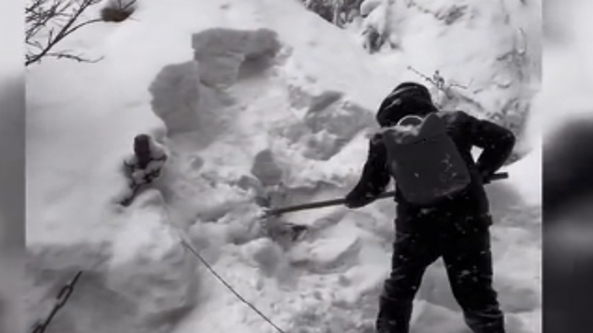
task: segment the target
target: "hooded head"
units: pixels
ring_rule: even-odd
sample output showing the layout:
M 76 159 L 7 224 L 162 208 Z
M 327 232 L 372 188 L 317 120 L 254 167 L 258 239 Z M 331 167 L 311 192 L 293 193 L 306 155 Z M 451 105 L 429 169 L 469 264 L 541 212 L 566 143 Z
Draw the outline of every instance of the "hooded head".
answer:
M 377 121 L 381 127 L 387 127 L 396 125 L 399 120 L 408 115 L 417 115 L 423 117 L 430 113 L 438 111 L 432 101 L 430 93 L 425 86 L 414 82 L 405 82 L 398 85 L 383 101 L 376 116 Z
M 145 167 L 150 161 L 151 153 L 151 141 L 149 136 L 145 134 L 139 134 L 134 139 L 134 152 L 136 156 L 141 167 Z

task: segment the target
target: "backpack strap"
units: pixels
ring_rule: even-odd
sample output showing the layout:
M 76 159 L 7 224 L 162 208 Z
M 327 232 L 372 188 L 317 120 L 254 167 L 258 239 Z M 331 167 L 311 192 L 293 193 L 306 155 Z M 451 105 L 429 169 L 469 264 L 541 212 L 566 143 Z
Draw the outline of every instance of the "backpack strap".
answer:
M 421 117 L 416 115 L 407 115 L 400 119 L 396 125 L 397 126 L 406 126 L 405 122 L 412 122 L 414 126 L 415 125 L 419 125 L 423 122 L 424 118 Z

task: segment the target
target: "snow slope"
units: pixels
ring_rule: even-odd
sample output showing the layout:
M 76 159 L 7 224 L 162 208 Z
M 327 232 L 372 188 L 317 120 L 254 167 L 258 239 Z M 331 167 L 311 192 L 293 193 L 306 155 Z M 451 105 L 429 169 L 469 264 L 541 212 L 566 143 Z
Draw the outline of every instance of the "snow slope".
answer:
M 360 29 L 369 26 L 377 27 L 390 42 L 385 44 L 382 50 L 387 62 L 392 58 L 390 48 L 402 49 L 407 64 L 429 78 L 437 69 L 447 82 L 465 87 L 456 89 L 456 98 L 443 102 L 443 94 L 434 90 L 438 103 L 445 108 L 461 108 L 498 121 L 518 132 L 522 130 L 531 98 L 539 89 L 541 66 L 540 56 L 541 52 L 541 1 L 532 2 L 528 6 L 516 1 L 494 1 L 477 5 L 471 1 L 420 0 L 404 1 L 385 1 L 379 4 L 360 25 L 355 24 L 351 29 L 360 36 Z M 418 74 L 408 70 L 404 78 L 419 80 Z M 490 74 L 476 76 L 476 72 Z M 376 1 L 368 0 L 363 5 Z
M 374 129 L 374 112 L 383 97 L 402 79 L 420 80 L 406 69 L 409 64 L 429 73 L 439 68 L 444 76 L 485 83 L 501 71 L 510 78 L 509 88 L 477 86 L 486 90 L 472 97 L 482 106 L 468 110 L 481 117 L 480 109 L 496 110 L 518 98 L 526 107 L 534 80 L 518 77 L 496 57 L 507 53 L 515 32 L 498 17 L 506 12 L 513 18 L 532 8 L 498 8 L 495 17 L 485 14 L 492 7 L 470 6 L 475 18 L 464 17 L 463 24 L 446 26 L 413 8 L 394 14 L 404 47 L 396 52 L 368 55 L 354 38 L 306 10 L 296 1 L 262 0 L 171 1 L 143 0 L 131 19 L 121 24 L 96 24 L 83 29 L 63 46 L 105 59 L 95 65 L 48 60 L 28 72 L 27 164 L 27 232 L 30 322 L 46 314 L 57 291 L 79 268 L 85 271 L 71 299 L 47 332 L 158 332 L 233 331 L 272 332 L 272 328 L 220 284 L 179 242 L 177 231 L 188 235 L 197 249 L 232 286 L 287 331 L 312 332 L 331 331 L 372 332 L 379 288 L 387 272 L 393 231 L 394 204 L 387 199 L 355 212 L 338 207 L 287 215 L 285 220 L 310 225 L 313 231 L 294 244 L 281 237 L 261 238 L 260 208 L 254 198 L 271 190 L 278 206 L 343 196 L 354 183 L 367 151 L 366 134 Z M 512 166 L 510 179 L 489 188 L 497 224 L 493 229 L 497 286 L 512 329 L 518 332 L 539 332 L 540 302 L 539 278 L 540 252 L 538 204 L 534 194 L 520 191 L 524 169 L 519 162 Z M 154 190 L 143 193 L 127 211 L 112 205 L 126 185 L 118 170 L 122 158 L 130 153 L 133 135 L 142 132 L 152 133 L 172 151 L 171 160 Z M 451 295 L 440 263 L 428 271 L 413 318 L 415 332 L 458 332 L 463 329 L 462 319 Z M 468 38 L 468 27 L 485 26 L 471 34 L 476 48 L 438 51 Z M 524 72 L 531 73 L 539 55 L 528 51 Z M 462 98 L 452 102 L 451 107 L 475 105 Z M 477 47 L 482 40 L 489 41 L 495 30 L 498 42 Z M 524 117 L 527 109 L 518 106 L 515 113 Z M 447 8 L 446 1 L 429 4 Z M 463 63 L 465 71 L 454 70 Z

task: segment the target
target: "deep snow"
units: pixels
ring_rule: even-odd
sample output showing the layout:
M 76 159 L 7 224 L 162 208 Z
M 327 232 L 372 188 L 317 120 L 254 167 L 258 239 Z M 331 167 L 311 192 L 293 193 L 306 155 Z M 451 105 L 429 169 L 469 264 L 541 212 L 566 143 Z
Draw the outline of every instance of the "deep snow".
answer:
M 387 273 L 393 230 L 394 206 L 389 199 L 355 211 L 336 207 L 287 215 L 285 220 L 313 226 L 302 241 L 292 244 L 284 239 L 261 239 L 260 210 L 253 198 L 265 191 L 259 184 L 280 188 L 286 195 L 276 195 L 277 206 L 343 196 L 355 182 L 367 151 L 366 135 L 375 128 L 372 115 L 383 97 L 401 80 L 420 80 L 407 65 L 429 75 L 438 69 L 444 77 L 483 91 L 475 93 L 460 90 L 467 97 L 447 106 L 467 108 L 479 117 L 511 105 L 510 125 L 519 125 L 538 81 L 539 47 L 531 42 L 520 68 L 503 57 L 513 46 L 522 17 L 537 11 L 538 2 L 522 8 L 507 1 L 477 5 L 468 1 L 466 15 L 449 26 L 416 7 L 405 8 L 399 3 L 386 9 L 402 49 L 368 55 L 349 31 L 339 30 L 290 0 L 172 1 L 143 0 L 132 19 L 121 24 L 96 24 L 78 32 L 64 46 L 106 59 L 94 65 L 52 60 L 29 69 L 27 96 L 27 232 L 30 322 L 46 314 L 56 292 L 79 268 L 86 271 L 70 301 L 50 327 L 49 332 L 168 332 L 223 331 L 272 332 L 272 328 L 214 279 L 180 243 L 176 232 L 187 233 L 198 250 L 232 286 L 288 332 L 371 332 L 381 283 Z M 535 149 L 528 156 L 508 167 L 511 179 L 489 186 L 496 225 L 492 229 L 497 289 L 512 332 L 541 332 L 539 152 Z M 127 211 L 112 204 L 125 188 L 124 178 L 118 174 L 119 163 L 130 151 L 134 134 L 150 131 L 172 151 L 172 158 L 155 190 L 144 193 Z M 440 263 L 428 271 L 418 298 L 413 320 L 414 332 L 458 332 L 465 329 Z M 529 126 L 521 142 L 522 156 L 538 139 Z M 415 1 L 434 12 L 451 7 L 447 1 Z M 538 41 L 537 30 L 525 25 L 529 40 Z

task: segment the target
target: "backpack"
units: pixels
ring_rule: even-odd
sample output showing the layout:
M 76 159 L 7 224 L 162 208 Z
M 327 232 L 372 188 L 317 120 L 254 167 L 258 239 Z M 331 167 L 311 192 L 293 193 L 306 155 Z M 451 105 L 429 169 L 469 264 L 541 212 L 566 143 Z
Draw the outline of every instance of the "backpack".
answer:
M 419 206 L 432 206 L 463 191 L 471 182 L 471 177 L 468 168 L 452 138 L 448 135 L 445 123 L 437 113 L 432 113 L 424 118 L 417 116 L 407 116 L 401 119 L 396 126 L 383 130 L 383 140 L 387 149 L 388 161 L 388 168 L 395 180 L 403 198 L 410 203 Z

